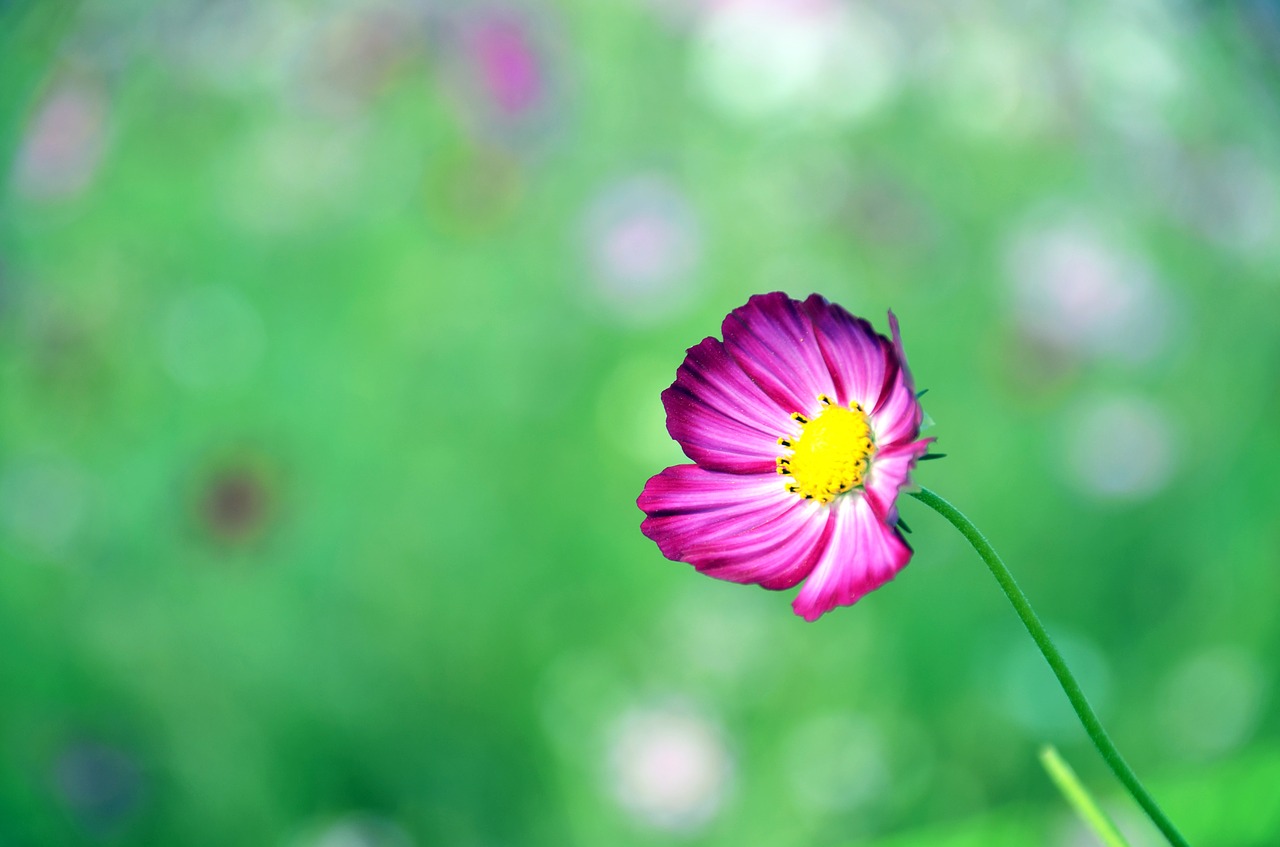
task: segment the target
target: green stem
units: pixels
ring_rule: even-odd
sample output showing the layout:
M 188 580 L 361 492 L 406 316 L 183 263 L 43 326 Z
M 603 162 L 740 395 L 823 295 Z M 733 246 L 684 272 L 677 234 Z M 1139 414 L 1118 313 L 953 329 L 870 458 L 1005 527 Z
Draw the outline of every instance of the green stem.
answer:
M 1171 844 L 1175 847 L 1189 847 L 1188 843 L 1146 790 L 1113 743 L 1062 656 L 1052 641 L 1030 603 L 993 547 L 969 519 L 947 501 L 930 490 L 922 489 L 912 495 L 936 511 L 956 527 L 986 563 L 1056 676 L 1091 740 L 1113 772 Z

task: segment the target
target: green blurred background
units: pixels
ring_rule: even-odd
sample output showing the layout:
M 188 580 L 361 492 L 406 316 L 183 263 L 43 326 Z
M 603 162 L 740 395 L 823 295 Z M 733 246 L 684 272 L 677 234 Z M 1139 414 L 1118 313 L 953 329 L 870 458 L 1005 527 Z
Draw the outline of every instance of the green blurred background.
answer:
M 1280 844 L 1280 720 L 1276 710 L 1280 324 L 1280 5 L 709 0 L 572 0 L 513 3 L 243 0 L 6 2 L 0 17 L 0 846 L 95 844 L 404 847 L 408 845 L 1091 845 L 1035 761 L 1041 743 L 1055 742 L 1140 846 L 1158 843 L 1093 753 L 1025 633 L 977 558 L 935 514 L 905 502 L 916 558 L 890 586 L 809 626 L 791 614 L 786 596 L 701 578 L 641 537 L 635 498 L 647 477 L 682 457 L 665 433 L 659 396 L 688 347 L 755 291 L 820 292 L 883 327 L 893 307 L 945 461 L 924 464 L 916 477 L 965 509 L 998 545 L 1061 643 L 1124 752 L 1195 844 Z

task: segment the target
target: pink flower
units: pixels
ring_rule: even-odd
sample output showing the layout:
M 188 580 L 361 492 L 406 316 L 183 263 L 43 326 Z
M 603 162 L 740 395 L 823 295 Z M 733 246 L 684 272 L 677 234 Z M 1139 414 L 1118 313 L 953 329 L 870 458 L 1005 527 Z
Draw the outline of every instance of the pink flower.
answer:
M 838 605 L 849 605 L 895 576 L 913 552 L 899 533 L 896 497 L 932 439 L 917 439 L 923 415 L 902 350 L 896 318 L 888 314 L 893 340 L 877 334 L 868 322 L 815 294 L 802 303 L 777 292 L 756 296 L 728 315 L 722 326 L 724 342 L 710 337 L 689 349 L 672 385 L 662 394 L 670 434 L 694 463 L 669 467 L 649 480 L 637 502 L 646 515 L 641 528 L 668 559 L 687 562 L 708 576 L 780 590 L 805 582 L 792 604 L 795 612 L 811 622 Z

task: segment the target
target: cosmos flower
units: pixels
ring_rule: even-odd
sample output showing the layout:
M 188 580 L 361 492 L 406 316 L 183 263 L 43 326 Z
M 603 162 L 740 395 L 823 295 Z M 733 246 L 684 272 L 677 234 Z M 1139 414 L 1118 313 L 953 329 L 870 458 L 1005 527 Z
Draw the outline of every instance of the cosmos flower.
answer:
M 815 294 L 803 302 L 773 293 L 755 296 L 728 315 L 722 326 L 724 341 L 709 337 L 689 350 L 672 386 L 662 394 L 669 432 L 693 463 L 669 467 L 649 480 L 637 502 L 646 515 L 641 528 L 668 559 L 690 563 L 708 576 L 782 591 L 805 581 L 792 605 L 795 612 L 811 622 L 838 605 L 849 605 L 892 578 L 909 560 L 912 552 L 899 531 L 896 497 L 932 439 L 918 439 L 922 413 L 901 346 L 896 319 L 889 313 L 893 341 L 876 333 L 868 322 Z

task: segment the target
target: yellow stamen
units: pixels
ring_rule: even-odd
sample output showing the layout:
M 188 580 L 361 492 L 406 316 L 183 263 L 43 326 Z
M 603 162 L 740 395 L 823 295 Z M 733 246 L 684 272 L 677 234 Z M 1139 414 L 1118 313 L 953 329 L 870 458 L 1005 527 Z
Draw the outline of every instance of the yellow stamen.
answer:
M 786 489 L 804 498 L 829 503 L 840 494 L 861 486 L 875 447 L 867 417 L 861 406 L 857 404 L 847 407 L 837 405 L 828 397 L 823 395 L 818 398 L 823 407 L 813 419 L 797 413 L 790 417 L 802 426 L 799 436 L 782 436 L 777 440 L 780 446 L 791 448 L 791 453 L 777 458 L 777 472 L 792 478 Z

